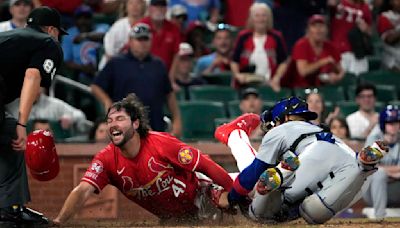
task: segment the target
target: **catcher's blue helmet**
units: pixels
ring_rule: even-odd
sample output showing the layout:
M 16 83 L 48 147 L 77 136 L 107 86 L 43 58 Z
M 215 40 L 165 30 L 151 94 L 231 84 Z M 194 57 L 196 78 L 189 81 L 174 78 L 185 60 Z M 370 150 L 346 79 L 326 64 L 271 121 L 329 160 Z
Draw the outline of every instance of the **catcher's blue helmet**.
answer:
M 282 100 L 278 102 L 270 109 L 263 112 L 260 117 L 262 122 L 270 124 L 273 126 L 275 125 L 277 121 L 283 122 L 282 121 L 286 115 L 297 115 L 301 116 L 307 120 L 313 120 L 317 118 L 318 114 L 309 110 L 306 101 L 294 96 Z
M 380 130 L 381 128 L 382 132 L 385 132 L 385 123 L 400 122 L 400 110 L 398 106 L 394 105 L 387 105 L 380 113 L 379 120 Z

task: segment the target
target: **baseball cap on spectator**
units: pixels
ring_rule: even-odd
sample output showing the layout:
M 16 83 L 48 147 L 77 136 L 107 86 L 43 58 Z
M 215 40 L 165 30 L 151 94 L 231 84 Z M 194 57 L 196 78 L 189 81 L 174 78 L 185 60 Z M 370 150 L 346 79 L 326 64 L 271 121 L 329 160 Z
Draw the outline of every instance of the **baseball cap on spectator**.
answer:
M 77 17 L 81 16 L 86 15 L 90 17 L 93 15 L 93 11 L 90 6 L 84 5 L 82 5 L 78 7 L 74 12 L 74 16 Z
M 32 0 L 10 0 L 9 3 L 9 5 L 10 7 L 22 2 L 23 3 L 33 6 L 33 4 Z
M 184 43 L 180 43 L 179 47 L 178 56 L 181 57 L 189 57 L 193 56 L 194 52 L 192 47 L 189 43 L 183 42 Z
M 324 16 L 319 14 L 315 14 L 311 16 L 308 20 L 308 25 L 312 25 L 316 23 L 321 23 L 326 24 L 326 20 Z
M 183 17 L 187 18 L 188 14 L 187 12 L 187 8 L 184 6 L 180 4 L 177 4 L 173 6 L 170 11 L 171 17 Z
M 155 6 L 167 6 L 167 1 L 165 0 L 150 0 L 150 5 Z
M 65 35 L 69 34 L 61 27 L 61 17 L 58 11 L 52 8 L 45 6 L 41 7 L 39 7 L 31 11 L 31 12 L 28 17 L 27 21 L 27 25 L 30 26 L 53 26 L 57 28 L 60 32 L 61 35 Z
M 193 31 L 193 30 L 200 29 L 204 31 L 208 30 L 207 29 L 207 27 L 200 21 L 197 20 L 195 21 L 190 22 L 187 28 L 187 33 L 189 33 Z
M 247 99 L 249 95 L 253 95 L 257 97 L 257 98 L 259 97 L 259 93 L 257 89 L 250 87 L 248 88 L 247 88 L 243 90 L 242 91 L 240 95 L 240 100 L 242 100 Z
M 137 23 L 131 30 L 129 35 L 131 36 L 129 37 L 136 39 L 145 38 L 149 39 L 151 37 L 151 33 L 150 28 L 147 24 L 143 23 Z

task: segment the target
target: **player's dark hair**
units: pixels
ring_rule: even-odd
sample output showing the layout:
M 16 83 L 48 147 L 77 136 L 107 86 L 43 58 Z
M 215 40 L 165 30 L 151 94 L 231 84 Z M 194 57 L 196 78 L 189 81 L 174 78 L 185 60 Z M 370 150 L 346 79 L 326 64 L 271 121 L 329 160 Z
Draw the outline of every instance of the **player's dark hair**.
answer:
M 138 97 L 134 93 L 130 93 L 125 98 L 120 101 L 113 103 L 113 105 L 109 108 L 106 117 L 109 113 L 111 109 L 117 109 L 115 110 L 120 111 L 123 109 L 130 117 L 132 121 L 139 120 L 139 126 L 137 130 L 141 138 L 147 136 L 148 132 L 150 129 L 150 127 L 147 113 L 148 113 L 146 109 Z
M 358 96 L 362 91 L 367 90 L 372 90 L 373 92 L 373 94 L 376 98 L 377 91 L 375 85 L 371 83 L 367 82 L 364 82 L 360 84 L 356 87 L 355 95 Z

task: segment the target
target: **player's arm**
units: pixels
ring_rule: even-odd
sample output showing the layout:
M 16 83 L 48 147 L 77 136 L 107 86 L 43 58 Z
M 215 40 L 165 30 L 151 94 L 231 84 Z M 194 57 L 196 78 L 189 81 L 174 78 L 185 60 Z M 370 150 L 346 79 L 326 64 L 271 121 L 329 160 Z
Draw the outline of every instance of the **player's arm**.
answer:
M 13 148 L 18 151 L 25 150 L 26 127 L 22 126 L 27 124 L 30 112 L 36 96 L 39 93 L 41 80 L 40 70 L 33 68 L 28 68 L 25 73 L 23 85 L 21 91 L 19 109 L 18 120 L 18 124 L 16 129 L 17 133 L 17 139 L 13 141 Z
M 245 168 L 238 176 L 235 180 L 232 188 L 228 195 L 228 199 L 230 203 L 239 203 L 246 199 L 248 195 L 253 189 L 257 182 L 260 176 L 266 169 L 271 168 L 276 166 L 276 164 L 271 165 L 257 158 L 255 158 L 252 163 L 252 164 Z
M 196 168 L 195 166 L 195 171 L 200 172 L 206 175 L 213 180 L 214 183 L 222 187 L 227 191 L 230 191 L 232 187 L 232 180 L 227 171 L 223 169 L 223 168 L 213 161 L 207 156 L 202 154 L 203 153 L 199 153 L 199 158 L 198 163 Z
M 66 222 L 78 211 L 82 208 L 84 204 L 90 196 L 94 193 L 96 189 L 90 184 L 84 181 L 82 181 L 78 186 L 73 189 L 67 198 L 60 212 L 57 217 L 53 220 L 54 224 L 58 225 L 62 224 Z

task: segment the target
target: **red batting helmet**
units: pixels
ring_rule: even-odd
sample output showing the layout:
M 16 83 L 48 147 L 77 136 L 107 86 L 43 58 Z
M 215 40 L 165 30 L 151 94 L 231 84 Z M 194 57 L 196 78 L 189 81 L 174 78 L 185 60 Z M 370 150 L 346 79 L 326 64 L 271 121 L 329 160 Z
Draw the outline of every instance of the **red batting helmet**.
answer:
M 52 134 L 48 131 L 42 130 L 36 130 L 28 135 L 27 140 L 25 156 L 26 163 L 30 170 L 31 175 L 36 179 L 40 181 L 48 181 L 54 179 L 58 175 L 59 171 L 59 162 L 54 141 Z

